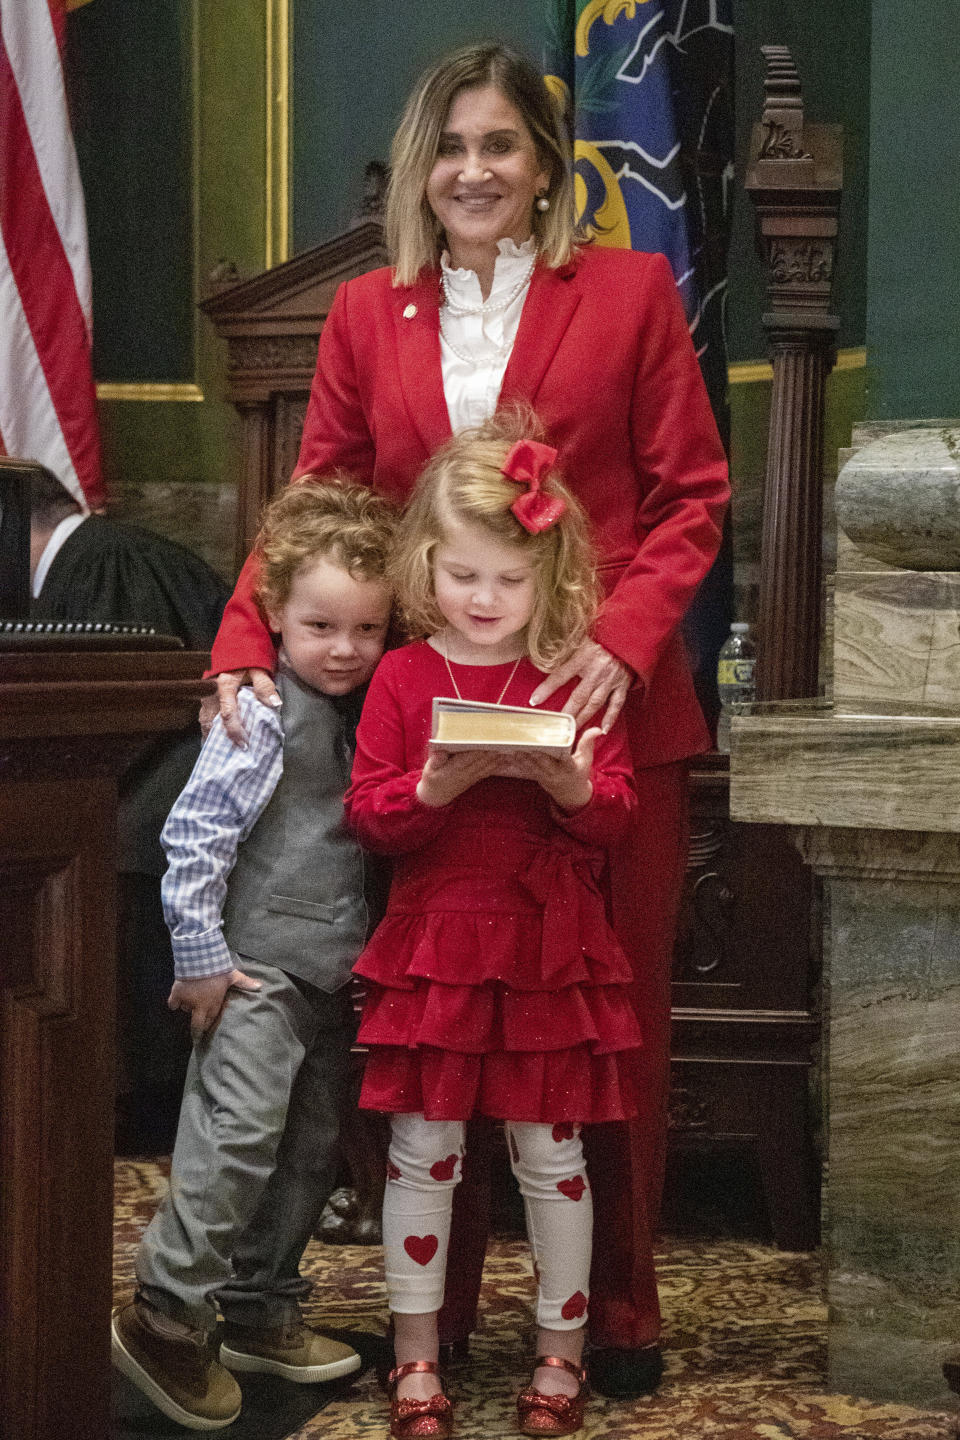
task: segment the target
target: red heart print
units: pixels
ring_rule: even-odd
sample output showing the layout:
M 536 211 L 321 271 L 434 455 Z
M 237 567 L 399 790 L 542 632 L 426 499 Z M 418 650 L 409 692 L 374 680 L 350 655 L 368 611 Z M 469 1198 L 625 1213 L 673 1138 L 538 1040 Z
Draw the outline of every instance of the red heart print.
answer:
M 386 1170 L 387 1178 L 393 1180 L 398 1180 L 401 1176 L 401 1171 L 394 1163 L 388 1160 L 387 1163 Z
M 418 1264 L 422 1266 L 428 1265 L 438 1250 L 438 1238 L 433 1234 L 421 1237 L 413 1235 L 404 1238 L 404 1248 L 407 1254 Z
M 457 1154 L 450 1154 L 444 1160 L 435 1162 L 430 1168 L 430 1175 L 437 1181 L 447 1181 L 452 1179 L 454 1171 L 458 1158 Z
M 579 1174 L 570 1179 L 558 1182 L 555 1188 L 568 1198 L 574 1201 L 580 1201 L 587 1188 L 583 1179 Z
M 561 1315 L 566 1321 L 584 1316 L 587 1306 L 587 1297 L 578 1290 L 564 1304 L 561 1309 Z
M 574 1122 L 562 1122 L 553 1125 L 552 1130 L 552 1137 L 555 1143 L 574 1138 L 575 1128 Z

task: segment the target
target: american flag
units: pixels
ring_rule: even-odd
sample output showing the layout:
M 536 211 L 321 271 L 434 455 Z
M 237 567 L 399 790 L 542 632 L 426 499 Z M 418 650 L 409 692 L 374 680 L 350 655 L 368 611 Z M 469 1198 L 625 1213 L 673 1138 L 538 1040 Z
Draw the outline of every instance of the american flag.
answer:
M 98 507 L 104 500 L 91 356 L 92 304 L 84 202 L 69 118 L 62 63 L 67 0 L 0 0 L 0 452 L 44 462 L 85 507 Z

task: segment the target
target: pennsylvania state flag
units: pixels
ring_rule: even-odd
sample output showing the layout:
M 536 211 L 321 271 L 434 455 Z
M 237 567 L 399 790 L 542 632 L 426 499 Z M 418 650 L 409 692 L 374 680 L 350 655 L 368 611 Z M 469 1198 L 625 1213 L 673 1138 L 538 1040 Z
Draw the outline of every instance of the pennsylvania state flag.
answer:
M 725 338 L 726 267 L 734 181 L 733 0 L 549 0 L 547 84 L 567 107 L 573 125 L 576 204 L 580 226 L 599 244 L 663 253 L 670 260 L 721 435 L 728 442 L 727 357 Z M 702 588 L 685 626 L 702 705 L 711 717 L 716 711 L 715 668 L 717 651 L 727 633 L 732 583 L 729 537 L 714 569 Z

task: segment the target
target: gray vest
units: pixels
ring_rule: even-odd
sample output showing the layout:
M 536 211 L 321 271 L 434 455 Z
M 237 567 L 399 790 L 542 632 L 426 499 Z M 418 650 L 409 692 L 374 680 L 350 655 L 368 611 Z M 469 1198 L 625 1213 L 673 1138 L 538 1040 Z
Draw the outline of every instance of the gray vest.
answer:
M 280 968 L 330 993 L 346 983 L 366 936 L 367 914 L 363 891 L 363 862 L 358 844 L 344 825 L 343 798 L 350 776 L 352 752 L 343 720 L 330 698 L 311 689 L 288 671 L 276 679 L 283 703 L 280 713 L 284 734 L 282 775 L 273 795 L 246 841 L 241 844 L 229 881 L 222 926 L 229 947 L 240 955 Z

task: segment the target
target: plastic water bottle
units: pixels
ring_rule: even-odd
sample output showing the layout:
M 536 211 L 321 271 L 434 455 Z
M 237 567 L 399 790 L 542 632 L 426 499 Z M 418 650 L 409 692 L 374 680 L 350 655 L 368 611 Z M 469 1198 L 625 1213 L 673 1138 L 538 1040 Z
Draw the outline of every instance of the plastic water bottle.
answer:
M 717 681 L 721 707 L 717 731 L 717 750 L 721 753 L 730 753 L 730 725 L 733 705 L 753 702 L 755 695 L 755 646 L 749 635 L 750 627 L 747 622 L 733 622 L 730 634 L 719 651 Z

